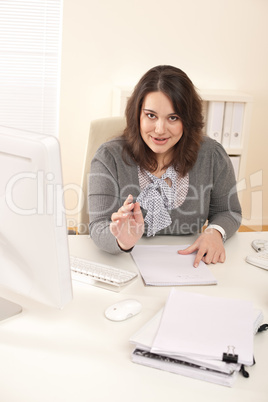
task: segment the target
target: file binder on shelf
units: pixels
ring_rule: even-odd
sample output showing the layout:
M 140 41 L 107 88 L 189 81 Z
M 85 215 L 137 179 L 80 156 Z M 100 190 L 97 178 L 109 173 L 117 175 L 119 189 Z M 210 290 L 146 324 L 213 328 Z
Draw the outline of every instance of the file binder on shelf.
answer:
M 240 156 L 230 156 L 230 159 L 232 163 L 234 169 L 235 175 L 236 180 L 238 180 L 239 176 L 239 172 L 240 160 Z
M 224 102 L 218 101 L 211 101 L 208 103 L 207 120 L 207 127 L 206 125 L 207 135 L 210 137 L 221 143 L 222 135 L 223 122 L 224 108 Z
M 244 108 L 245 106 L 243 102 L 234 102 L 233 106 L 232 123 L 231 131 L 230 144 L 230 148 L 240 148 L 242 144 L 242 132 L 243 126 L 244 112 Z
M 225 102 L 224 116 L 223 125 L 222 140 L 222 144 L 224 148 L 228 148 L 230 145 L 231 130 L 232 124 L 233 104 L 233 102 Z

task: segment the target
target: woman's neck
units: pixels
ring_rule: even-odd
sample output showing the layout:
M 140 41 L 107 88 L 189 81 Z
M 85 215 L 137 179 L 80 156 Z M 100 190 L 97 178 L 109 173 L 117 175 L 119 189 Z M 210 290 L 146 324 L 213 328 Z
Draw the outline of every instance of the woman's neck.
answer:
M 168 155 L 158 154 L 157 157 L 157 161 L 158 165 L 157 169 L 153 173 L 155 176 L 160 178 L 166 171 L 167 169 L 168 164 L 171 159 L 171 155 L 169 153 Z
M 165 173 L 167 169 L 164 167 L 158 166 L 157 170 L 151 173 L 155 176 L 159 178 L 161 178 L 164 173 Z

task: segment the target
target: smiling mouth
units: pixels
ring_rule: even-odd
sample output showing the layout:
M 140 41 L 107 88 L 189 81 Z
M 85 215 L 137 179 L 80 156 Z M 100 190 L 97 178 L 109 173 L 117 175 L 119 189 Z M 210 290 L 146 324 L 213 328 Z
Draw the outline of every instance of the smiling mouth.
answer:
M 151 137 L 153 141 L 153 142 L 158 143 L 163 143 L 168 141 L 168 138 L 163 138 Z

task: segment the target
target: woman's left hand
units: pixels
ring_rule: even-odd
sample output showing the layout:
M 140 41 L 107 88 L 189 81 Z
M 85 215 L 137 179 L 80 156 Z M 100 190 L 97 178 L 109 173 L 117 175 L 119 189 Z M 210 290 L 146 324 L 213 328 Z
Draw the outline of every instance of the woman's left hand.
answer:
M 213 228 L 208 228 L 202 233 L 192 245 L 183 250 L 179 250 L 178 253 L 184 255 L 190 254 L 197 251 L 197 253 L 194 262 L 194 267 L 198 267 L 201 260 L 208 264 L 212 263 L 214 264 L 218 262 L 223 263 L 226 258 L 225 251 L 222 239 L 222 236 L 220 232 Z

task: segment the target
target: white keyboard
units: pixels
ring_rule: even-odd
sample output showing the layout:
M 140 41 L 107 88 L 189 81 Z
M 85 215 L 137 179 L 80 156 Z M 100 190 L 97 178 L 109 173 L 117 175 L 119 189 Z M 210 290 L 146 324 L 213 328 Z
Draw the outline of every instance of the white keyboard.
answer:
M 268 270 L 268 251 L 262 251 L 252 255 L 250 255 L 246 257 L 246 261 L 251 264 L 267 270 Z
M 77 257 L 71 256 L 70 260 L 72 279 L 88 284 L 94 284 L 92 285 L 103 286 L 100 284 L 108 285 L 108 289 L 118 291 L 115 289 L 120 287 L 127 284 L 137 277 L 137 273 L 125 270 L 112 266 L 98 263 Z

